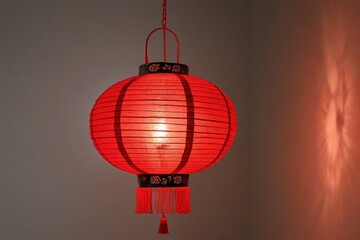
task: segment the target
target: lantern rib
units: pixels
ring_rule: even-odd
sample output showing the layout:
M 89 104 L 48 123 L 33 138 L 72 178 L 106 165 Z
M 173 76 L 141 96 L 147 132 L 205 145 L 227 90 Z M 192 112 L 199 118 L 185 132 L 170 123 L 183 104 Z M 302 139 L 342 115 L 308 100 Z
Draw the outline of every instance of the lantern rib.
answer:
M 195 131 L 194 132 L 195 128 L 194 129 L 195 123 L 194 118 L 195 114 L 194 109 L 194 101 L 190 85 L 188 81 L 183 76 L 179 75 L 178 76 L 178 77 L 184 89 L 184 93 L 186 98 L 187 114 L 187 122 L 186 141 L 184 151 L 181 160 L 179 164 L 172 173 L 176 173 L 182 170 L 188 162 L 191 151 L 192 151 L 193 139 Z
M 188 108 L 184 105 L 180 105 L 164 104 L 151 104 L 152 107 L 156 106 L 160 106 L 177 107 L 181 107 Z M 200 106 L 193 106 L 192 108 L 200 109 L 215 110 L 220 111 L 224 109 L 220 108 L 212 108 Z M 148 106 L 150 105 L 146 103 L 144 104 L 124 104 L 124 106 Z
M 138 77 L 131 80 L 126 84 L 123 87 L 120 92 L 119 97 L 117 100 L 116 105 L 116 110 L 114 113 L 114 131 L 118 146 L 121 153 L 126 162 L 128 163 L 130 167 L 139 172 L 145 174 L 146 172 L 136 166 L 134 162 L 132 161 L 123 145 L 124 144 L 122 140 L 121 117 L 121 110 L 123 102 L 124 96 L 126 96 L 122 93 L 125 93 L 132 83 L 142 77 Z
M 148 139 L 148 137 L 140 137 L 132 136 L 128 136 L 124 138 L 129 139 Z M 96 137 L 96 139 L 108 140 L 112 140 L 115 138 L 113 137 Z M 98 145 L 100 146 L 101 145 L 114 144 L 112 143 L 99 143 Z M 214 139 L 225 139 L 223 138 L 213 138 L 207 137 L 205 138 Z M 194 143 L 194 145 L 200 144 L 202 143 Z M 147 143 L 154 143 L 149 141 L 150 142 L 144 142 Z M 171 138 L 168 139 L 174 139 L 175 137 Z M 229 136 L 236 136 L 232 134 L 232 135 Z M 184 139 L 183 137 L 182 139 Z M 171 144 L 170 142 L 169 144 Z M 178 144 L 177 142 L 176 144 Z M 181 149 L 183 149 L 182 147 Z
M 229 106 L 229 104 L 226 98 L 226 97 L 222 91 L 216 86 L 215 86 L 223 97 L 226 103 L 228 116 L 229 122 L 228 131 L 226 139 L 223 146 L 216 157 L 215 157 L 213 161 L 212 161 L 206 166 L 208 167 L 217 162 L 221 156 L 222 156 L 226 145 L 229 140 L 232 128 L 231 127 L 231 112 Z
M 189 130 L 185 131 L 177 130 L 166 130 L 161 132 L 172 133 L 205 133 L 205 134 L 209 132 L 197 131 L 193 131 Z M 139 129 L 133 128 L 135 129 L 122 129 L 121 131 L 141 132 L 153 132 L 153 130 Z M 120 130 L 101 130 L 97 131 L 93 131 L 94 133 L 101 132 L 119 132 Z M 212 133 L 210 134 L 215 135 L 226 135 L 228 134 Z
M 143 102 L 143 101 L 162 102 L 166 101 L 167 102 L 183 102 L 183 100 L 167 99 L 160 99 L 141 98 L 137 99 L 127 99 L 127 102 Z M 201 101 L 196 101 L 196 103 L 203 103 L 207 104 L 208 103 L 217 106 L 226 106 L 226 104 L 219 104 L 215 102 Z M 145 105 L 143 104 L 133 104 L 136 105 Z M 214 98 L 208 97 L 206 98 L 211 99 L 213 99 Z M 124 104 L 127 105 L 132 105 L 132 103 L 128 104 Z M 160 104 L 161 106 L 167 104 Z M 193 95 L 190 96 L 193 98 Z M 179 106 L 183 106 L 185 105 L 181 105 Z M 185 97 L 187 96 L 186 94 Z
M 224 117 L 223 115 L 219 115 L 207 112 L 197 112 L 197 114 L 202 114 L 212 116 L 220 117 Z M 181 114 L 184 112 L 174 111 L 161 111 L 157 110 L 156 112 L 159 113 L 177 113 Z M 134 110 L 126 109 L 128 110 L 123 110 L 123 112 L 139 112 L 139 110 Z M 100 115 L 108 113 L 113 113 L 113 111 L 107 111 L 105 112 L 101 112 L 96 114 L 96 115 Z M 146 110 L 142 109 L 141 112 L 145 113 L 146 112 L 151 113 L 155 112 L 151 109 L 152 110 Z M 97 110 L 108 108 L 112 106 L 106 106 L 104 107 L 96 107 L 96 111 Z M 99 118 L 95 120 L 92 121 L 94 121 L 106 119 L 114 119 L 111 117 L 107 117 L 103 118 Z M 215 110 L 221 112 L 223 112 L 220 110 Z
M 199 121 L 203 121 L 211 123 L 220 123 L 227 124 L 230 122 L 228 121 L 223 121 L 206 119 L 198 118 L 192 118 L 195 120 Z M 143 119 L 158 119 L 162 117 L 163 116 L 150 116 L 152 117 L 144 116 L 122 116 L 122 118 L 132 118 L 136 119 L 140 117 Z M 166 119 L 183 120 L 183 118 L 175 117 L 166 117 Z M 188 124 L 172 123 L 168 123 L 168 125 L 176 125 L 185 126 Z M 143 122 L 142 120 L 141 124 L 156 124 L 159 122 Z M 132 121 L 130 122 L 126 122 L 122 121 L 122 124 L 130 124 L 135 123 Z M 213 125 L 209 125 L 195 124 L 197 126 L 202 126 L 206 127 L 211 126 Z M 94 126 L 97 126 L 106 125 L 108 124 L 94 124 Z M 99 119 L 99 120 L 103 120 L 108 118 L 101 118 L 103 119 Z M 215 127 L 218 128 L 223 128 L 221 127 Z M 110 118 L 109 118 L 107 119 L 112 119 Z

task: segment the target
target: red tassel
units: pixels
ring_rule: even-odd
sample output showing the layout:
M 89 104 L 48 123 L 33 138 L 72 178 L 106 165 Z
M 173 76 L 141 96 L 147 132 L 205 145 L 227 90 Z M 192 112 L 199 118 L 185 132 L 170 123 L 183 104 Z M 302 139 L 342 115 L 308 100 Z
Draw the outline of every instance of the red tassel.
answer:
M 160 223 L 158 233 L 161 234 L 168 234 L 169 232 L 168 230 L 167 219 L 165 215 L 162 215 L 161 219 L 160 217 Z
M 190 188 L 188 187 L 178 187 L 180 188 L 176 188 L 176 213 L 181 214 L 186 214 L 191 212 L 190 199 Z
M 153 213 L 152 204 L 152 189 L 150 188 L 144 188 L 138 187 L 136 191 L 136 213 L 144 213 L 149 214 Z
M 166 187 L 162 188 L 155 188 L 154 191 L 154 200 L 155 212 L 158 214 L 162 214 L 166 213 L 167 214 L 171 213 L 175 213 L 175 192 L 174 188 L 169 188 Z
M 190 199 L 190 187 L 174 187 L 152 188 L 146 188 L 138 187 L 136 191 L 136 213 L 142 213 L 149 214 L 153 213 L 153 206 L 154 208 L 154 212 L 158 214 L 168 214 L 173 213 L 182 214 L 186 214 L 191 212 Z

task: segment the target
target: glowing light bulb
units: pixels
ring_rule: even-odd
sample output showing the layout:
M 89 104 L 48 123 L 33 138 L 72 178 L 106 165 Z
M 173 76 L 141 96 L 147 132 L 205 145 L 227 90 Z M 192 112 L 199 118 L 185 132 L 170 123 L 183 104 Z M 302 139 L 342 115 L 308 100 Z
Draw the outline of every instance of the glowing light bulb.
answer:
M 165 144 L 167 139 L 168 133 L 167 131 L 168 129 L 165 119 L 160 119 L 160 123 L 156 124 L 152 132 L 152 136 L 154 140 L 154 142 L 159 143 L 161 143 L 161 146 Z

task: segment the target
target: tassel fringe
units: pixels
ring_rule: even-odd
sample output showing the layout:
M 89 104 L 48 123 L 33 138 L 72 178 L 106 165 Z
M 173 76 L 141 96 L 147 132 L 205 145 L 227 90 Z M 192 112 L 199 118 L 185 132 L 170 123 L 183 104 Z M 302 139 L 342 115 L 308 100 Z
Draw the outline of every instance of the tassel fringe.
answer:
M 190 199 L 190 188 L 186 187 L 181 188 L 177 189 L 176 194 L 176 213 L 181 214 L 186 214 L 191 212 Z
M 155 206 L 155 211 L 157 214 L 170 213 L 174 213 L 175 211 L 175 197 L 176 197 L 174 188 L 168 188 L 164 187 L 166 188 L 157 188 L 153 189 L 153 193 L 155 196 L 154 202 Z
M 150 188 L 142 188 L 138 187 L 136 191 L 136 213 L 143 214 L 151 214 L 153 213 L 152 204 L 152 189 Z
M 136 213 L 142 213 L 149 214 L 154 212 L 158 214 L 167 214 L 171 213 L 184 214 L 191 212 L 190 199 L 190 187 L 174 187 L 152 188 L 144 188 L 138 187 L 136 191 Z

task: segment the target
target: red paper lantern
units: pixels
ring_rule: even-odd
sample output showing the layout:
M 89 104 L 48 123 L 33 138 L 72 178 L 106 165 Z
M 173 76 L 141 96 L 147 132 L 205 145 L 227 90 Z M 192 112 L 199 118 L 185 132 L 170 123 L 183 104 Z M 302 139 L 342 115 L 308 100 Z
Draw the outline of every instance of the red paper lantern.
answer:
M 109 88 L 98 98 L 91 112 L 90 121 L 91 137 L 96 148 L 103 158 L 116 167 L 124 171 L 138 175 L 136 213 L 187 213 L 191 212 L 190 203 L 190 194 L 188 183 L 190 174 L 203 170 L 217 163 L 225 154 L 233 143 L 236 130 L 236 114 L 232 103 L 225 93 L 215 85 L 203 79 L 188 75 L 188 67 L 184 64 L 163 62 L 148 63 L 148 58 L 146 53 L 146 64 L 140 66 L 140 75 L 120 81 Z M 167 233 L 166 217 L 162 216 L 159 233 Z M 176 39 L 176 35 L 169 29 L 159 28 L 173 33 Z M 149 36 L 154 32 L 160 29 L 155 29 Z

